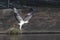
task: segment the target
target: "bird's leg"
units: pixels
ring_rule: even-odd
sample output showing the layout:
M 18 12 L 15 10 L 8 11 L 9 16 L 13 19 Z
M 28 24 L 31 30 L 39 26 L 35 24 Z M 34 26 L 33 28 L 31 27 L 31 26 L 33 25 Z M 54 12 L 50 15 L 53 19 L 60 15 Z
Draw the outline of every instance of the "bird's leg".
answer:
M 21 30 L 21 26 L 20 23 L 18 23 L 19 27 L 20 31 Z
M 22 31 L 22 24 L 20 23 L 18 23 L 20 31 L 21 29 Z
M 22 25 L 20 25 L 20 30 L 22 30 Z

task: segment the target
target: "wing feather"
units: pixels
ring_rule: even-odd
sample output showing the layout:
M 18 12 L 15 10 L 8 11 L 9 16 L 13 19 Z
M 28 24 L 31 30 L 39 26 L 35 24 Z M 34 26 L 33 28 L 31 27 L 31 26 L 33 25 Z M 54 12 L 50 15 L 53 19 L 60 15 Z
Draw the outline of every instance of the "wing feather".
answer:
M 30 11 L 26 16 L 24 19 L 24 21 L 29 21 L 34 13 L 36 11 L 32 8 L 30 8 L 30 10 L 28 11 Z
M 14 14 L 15 18 L 19 21 L 24 20 L 22 18 L 19 14 L 16 8 L 14 8 Z
M 24 21 L 29 21 L 31 19 L 32 15 L 31 13 L 28 13 L 24 19 Z

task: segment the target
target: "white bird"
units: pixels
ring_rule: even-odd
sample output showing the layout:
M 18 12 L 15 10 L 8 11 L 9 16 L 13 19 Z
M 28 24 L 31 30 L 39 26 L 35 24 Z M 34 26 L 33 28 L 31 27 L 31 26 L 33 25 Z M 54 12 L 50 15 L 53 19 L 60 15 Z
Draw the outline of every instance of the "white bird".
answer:
M 20 16 L 16 8 L 13 8 L 14 12 L 14 15 L 17 21 L 18 21 L 18 25 L 20 26 L 20 30 L 21 30 L 23 25 L 26 23 L 28 23 L 31 18 L 33 14 L 33 9 L 30 9 L 30 11 L 26 16 L 24 19 Z

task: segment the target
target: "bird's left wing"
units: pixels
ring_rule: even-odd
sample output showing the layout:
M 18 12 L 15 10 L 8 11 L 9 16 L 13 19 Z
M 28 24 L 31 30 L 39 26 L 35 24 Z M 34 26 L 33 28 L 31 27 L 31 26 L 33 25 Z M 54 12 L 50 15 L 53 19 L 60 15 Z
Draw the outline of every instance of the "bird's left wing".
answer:
M 19 14 L 16 8 L 13 9 L 14 11 L 15 18 L 19 21 L 23 20 L 21 16 Z

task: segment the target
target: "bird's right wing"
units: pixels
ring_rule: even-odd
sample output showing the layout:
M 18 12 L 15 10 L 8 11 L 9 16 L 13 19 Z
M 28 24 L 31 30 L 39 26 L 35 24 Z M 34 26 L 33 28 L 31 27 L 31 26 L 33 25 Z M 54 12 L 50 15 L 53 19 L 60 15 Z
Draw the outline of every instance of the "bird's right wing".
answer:
M 14 10 L 14 14 L 15 18 L 19 21 L 23 20 L 21 16 L 19 14 L 16 8 L 12 9 Z
M 28 12 L 25 18 L 24 17 L 24 21 L 29 21 L 34 14 L 35 10 L 31 8 L 30 8 L 29 12 L 30 10 L 29 14 Z
M 28 13 L 24 19 L 24 21 L 29 21 L 31 19 L 32 15 L 31 13 Z

